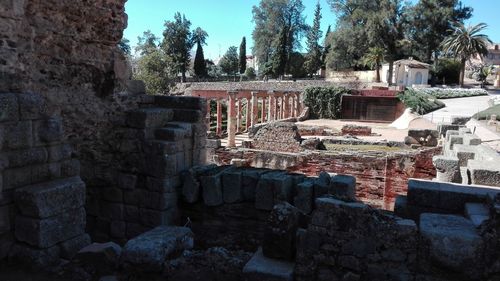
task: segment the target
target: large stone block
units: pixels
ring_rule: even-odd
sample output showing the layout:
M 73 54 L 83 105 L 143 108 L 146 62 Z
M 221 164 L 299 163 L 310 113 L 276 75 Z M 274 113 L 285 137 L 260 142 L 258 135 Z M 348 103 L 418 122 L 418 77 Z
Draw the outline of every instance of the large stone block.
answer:
M 258 184 L 256 188 L 255 205 L 256 208 L 262 210 L 272 210 L 273 206 L 281 202 L 292 202 L 293 198 L 293 177 L 289 175 L 284 172 L 271 172 L 263 175 L 260 179 Z
M 174 119 L 175 121 L 192 123 L 203 122 L 205 115 L 202 110 L 181 109 L 174 109 Z
M 22 121 L 15 123 L 9 123 L 4 126 L 5 131 L 4 136 L 4 146 L 11 149 L 17 149 L 28 148 L 33 145 L 33 127 L 31 121 Z
M 81 235 L 73 238 L 69 240 L 63 242 L 59 245 L 60 249 L 60 254 L 62 258 L 69 260 L 71 260 L 75 255 L 77 253 L 83 248 L 89 245 L 90 245 L 91 241 L 90 236 L 87 234 L 83 234 Z
M 410 129 L 408 132 L 408 136 L 413 138 L 418 141 L 421 145 L 428 146 L 437 146 L 437 141 L 439 137 L 439 133 L 437 130 L 419 129 Z
M 142 234 L 133 239 L 129 240 L 126 244 L 123 250 L 121 261 L 126 267 L 132 267 L 135 269 L 143 271 L 154 271 L 158 272 L 162 270 L 164 261 L 176 252 L 181 252 L 186 249 L 191 249 L 194 243 L 193 238 L 193 234 L 189 228 L 181 227 L 175 227 L 159 226 L 152 230 Z
M 145 162 L 145 168 L 142 172 L 151 177 L 164 178 L 177 175 L 178 171 L 177 163 L 175 155 L 160 155 L 158 156 L 148 156 Z
M 295 186 L 295 194 L 293 202 L 293 205 L 299 209 L 306 214 L 309 214 L 313 209 L 313 201 L 314 185 L 314 181 L 310 179 L 308 179 L 300 183 Z
M 463 273 L 470 277 L 477 277 L 481 272 L 482 257 L 483 243 L 482 239 L 472 222 L 462 217 L 451 215 L 445 215 L 424 213 L 420 216 L 420 233 L 429 243 L 430 258 L 441 265 L 454 271 Z
M 162 128 L 155 130 L 155 137 L 160 140 L 171 142 L 176 142 L 184 140 L 186 138 L 190 137 L 190 131 L 183 128 L 177 127 L 168 127 L 166 128 Z
M 33 121 L 33 130 L 34 144 L 38 145 L 57 144 L 61 142 L 64 134 L 62 122 L 62 118 L 50 118 L 41 120 Z
M 134 128 L 156 128 L 161 127 L 165 125 L 172 120 L 173 116 L 173 111 L 169 109 L 161 108 L 143 108 L 145 109 L 140 109 L 132 111 L 127 113 L 127 125 Z
M 17 98 L 16 94 L 10 93 L 0 93 L 0 122 L 13 121 L 17 121 L 19 118 L 19 107 Z
M 15 211 L 14 205 L 10 205 L 0 206 L 0 235 L 7 233 L 11 231 L 11 226 L 12 224 Z
M 314 197 L 317 198 L 322 196 L 326 194 L 328 194 L 330 188 L 331 176 L 326 172 L 321 172 L 318 177 L 314 180 Z
M 206 110 L 206 102 L 201 98 L 196 97 L 180 96 L 155 96 L 155 104 L 156 104 L 162 107 L 170 108 L 185 109 L 189 109 Z
M 28 185 L 32 183 L 31 175 L 32 171 L 32 167 L 28 166 L 25 167 L 9 169 L 7 169 L 3 171 L 3 190 L 6 191 L 11 189 Z
M 50 146 L 46 148 L 48 152 L 48 161 L 51 162 L 57 162 L 70 159 L 73 151 L 71 145 L 67 144 L 61 144 L 63 145 L 58 145 Z
M 137 176 L 133 174 L 119 173 L 117 176 L 117 184 L 120 189 L 129 190 L 136 188 L 137 182 Z
M 21 243 L 16 243 L 12 248 L 9 254 L 9 260 L 12 262 L 18 262 L 22 263 L 27 264 L 35 268 L 41 269 L 49 267 L 54 265 L 59 262 L 60 250 L 58 246 L 56 246 L 44 249 L 35 248 Z
M 178 214 L 176 208 L 164 210 L 156 210 L 145 208 L 139 208 L 139 220 L 142 225 L 149 227 L 155 227 L 161 225 L 174 225 Z
M 48 154 L 46 149 L 42 147 L 38 148 L 32 148 L 7 152 L 6 153 L 6 157 L 8 161 L 8 167 L 15 168 L 35 164 L 41 164 L 47 162 L 48 158 Z
M 463 138 L 464 145 L 476 146 L 481 144 L 482 142 L 480 138 L 476 135 L 472 134 L 465 134 L 464 133 Z
M 93 243 L 83 248 L 76 254 L 75 259 L 76 262 L 81 265 L 85 268 L 89 269 L 100 275 L 113 273 L 117 268 L 119 264 L 120 258 L 122 251 L 121 247 L 115 243 L 111 242 L 105 243 Z
M 75 177 L 73 178 L 63 179 L 30 186 L 18 189 L 15 192 L 15 201 L 19 210 L 23 215 L 38 218 L 45 218 L 60 214 L 67 211 L 69 209 L 73 209 L 81 207 L 85 204 L 85 185 L 79 177 Z
M 177 207 L 177 192 L 169 193 L 161 193 L 143 190 L 142 189 L 140 193 L 141 197 L 139 203 L 140 207 L 148 208 L 161 211 L 171 209 Z
M 144 146 L 144 150 L 146 154 L 156 155 L 163 154 L 167 154 L 171 155 L 183 151 L 183 148 L 181 143 L 173 141 L 153 140 L 148 140 L 147 142 L 146 140 L 146 145 Z
M 246 281 L 258 281 L 262 280 L 277 281 L 290 281 L 294 280 L 294 263 L 289 262 L 280 260 L 273 259 L 265 257 L 261 247 L 257 251 L 243 269 L 244 279 Z
M 222 177 L 223 197 L 225 203 L 234 203 L 238 202 L 243 201 L 242 178 L 242 171 L 238 169 L 232 169 L 222 173 Z
M 82 207 L 78 209 L 70 210 L 52 217 L 41 219 L 36 219 L 17 215 L 15 223 L 15 235 L 18 240 L 40 248 L 48 248 L 58 243 L 80 235 L 84 233 L 86 220 L 85 211 Z
M 352 200 L 356 200 L 356 178 L 352 176 L 344 175 L 336 175 L 331 178 L 329 189 L 329 193 L 342 199 Z
M 254 201 L 255 199 L 256 188 L 258 184 L 260 177 L 264 174 L 268 172 L 268 170 L 262 169 L 245 169 L 244 171 L 243 169 L 241 183 L 243 193 L 243 197 L 245 201 Z
M 470 174 L 472 184 L 481 185 L 496 186 L 500 186 L 500 168 L 498 160 L 496 161 L 486 161 L 470 160 L 467 165 L 468 171 Z
M 268 219 L 264 235 L 262 251 L 266 257 L 281 259 L 292 260 L 294 259 L 296 248 L 296 233 L 301 224 L 302 214 L 300 210 L 286 202 L 276 204 L 273 208 Z
M 469 160 L 474 160 L 475 158 L 476 153 L 478 153 L 478 152 L 475 146 L 471 146 L 458 144 L 455 144 L 453 150 L 453 154 L 458 158 L 460 167 L 466 167 Z
M 202 195 L 205 205 L 210 206 L 217 206 L 223 204 L 222 181 L 221 177 L 223 171 L 230 168 L 229 166 L 221 166 L 223 167 L 218 167 L 207 172 L 199 176 L 199 180 L 202 190 Z
M 146 180 L 146 189 L 150 190 L 151 191 L 162 193 L 171 193 L 176 192 L 177 188 L 181 186 L 181 181 L 180 176 L 169 176 L 171 177 L 161 178 L 147 177 Z
M 462 181 L 460 173 L 459 159 L 457 157 L 435 156 L 433 158 L 433 163 L 436 168 L 437 173 L 436 178 L 438 181 L 447 182 L 461 183 Z
M 40 94 L 34 93 L 22 93 L 18 95 L 20 115 L 21 119 L 25 120 L 29 119 L 32 120 L 46 118 L 50 117 L 57 113 L 58 113 L 55 107 L 51 109 L 46 101 L 45 97 Z

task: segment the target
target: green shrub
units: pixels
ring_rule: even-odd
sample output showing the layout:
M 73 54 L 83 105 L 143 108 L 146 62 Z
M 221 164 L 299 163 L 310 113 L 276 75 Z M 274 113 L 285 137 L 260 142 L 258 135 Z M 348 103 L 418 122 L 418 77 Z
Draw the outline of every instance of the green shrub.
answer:
M 474 119 L 481 120 L 489 120 L 491 115 L 497 115 L 497 120 L 500 121 L 500 103 L 499 105 L 495 105 L 483 111 L 479 112 L 474 115 L 473 116 Z
M 316 118 L 335 119 L 341 118 L 341 106 L 342 96 L 345 94 L 350 94 L 350 90 L 340 87 L 311 87 L 305 89 L 304 94 L 304 105 L 310 108 L 310 114 L 312 118 Z
M 246 70 L 244 75 L 250 80 L 254 80 L 256 77 L 255 69 L 252 67 L 248 67 Z
M 454 59 L 439 59 L 437 64 L 433 70 L 432 73 L 435 78 L 437 84 L 443 84 L 443 82 L 448 85 L 453 84 L 459 84 L 459 77 L 461 66 L 461 62 Z
M 434 97 L 427 94 L 422 93 L 414 89 L 408 89 L 404 92 L 399 94 L 398 97 L 404 104 L 407 108 L 411 108 L 414 112 L 422 115 L 426 114 L 441 108 L 445 107 L 445 104 Z
M 457 98 L 477 96 L 488 95 L 487 91 L 483 89 L 470 89 L 448 88 L 423 88 L 421 89 L 414 89 L 415 91 L 423 94 L 427 94 L 439 99 Z

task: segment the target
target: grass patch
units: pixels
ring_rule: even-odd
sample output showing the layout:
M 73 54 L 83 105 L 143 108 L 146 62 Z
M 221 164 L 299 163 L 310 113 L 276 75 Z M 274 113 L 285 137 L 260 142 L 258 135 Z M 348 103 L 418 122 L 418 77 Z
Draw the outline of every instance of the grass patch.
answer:
M 368 151 L 389 152 L 393 152 L 407 150 L 407 149 L 400 147 L 393 147 L 382 145 L 361 145 L 341 144 L 337 144 L 325 143 L 325 148 L 326 146 L 327 151 L 340 151 L 338 152 L 347 151 Z
M 493 115 L 497 115 L 497 120 L 500 121 L 500 104 L 491 107 L 483 111 L 479 112 L 474 115 L 473 116 L 474 119 L 479 120 L 490 120 L 490 116 Z
M 404 92 L 399 94 L 398 97 L 404 104 L 407 108 L 411 108 L 414 112 L 423 115 L 434 111 L 441 108 L 445 107 L 445 104 L 434 97 L 430 95 L 422 93 L 414 89 L 408 89 Z
M 467 89 L 447 88 L 424 88 L 420 89 L 415 89 L 416 92 L 430 95 L 438 99 L 444 99 L 457 98 L 477 96 L 481 96 L 488 95 L 487 91 L 483 89 Z

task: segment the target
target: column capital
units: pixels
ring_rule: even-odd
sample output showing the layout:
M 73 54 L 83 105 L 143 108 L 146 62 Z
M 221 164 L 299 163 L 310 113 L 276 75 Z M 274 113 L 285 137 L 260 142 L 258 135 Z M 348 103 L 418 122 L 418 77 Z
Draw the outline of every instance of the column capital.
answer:
M 251 93 L 252 97 L 256 97 L 258 93 L 257 91 L 251 91 Z

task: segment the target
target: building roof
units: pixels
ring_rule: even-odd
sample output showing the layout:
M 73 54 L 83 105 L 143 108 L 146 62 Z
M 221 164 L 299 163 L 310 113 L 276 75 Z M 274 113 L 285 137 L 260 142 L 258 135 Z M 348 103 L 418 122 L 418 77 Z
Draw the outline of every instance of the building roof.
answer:
M 411 68 L 427 69 L 431 68 L 429 64 L 418 61 L 411 58 L 408 59 L 404 59 L 400 60 L 394 62 L 395 65 L 406 65 Z

